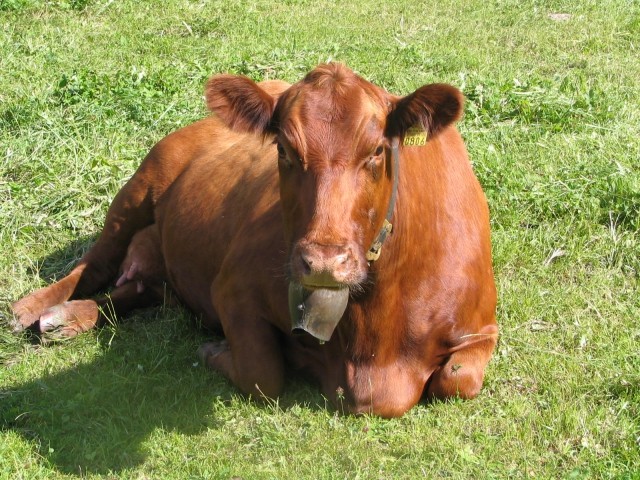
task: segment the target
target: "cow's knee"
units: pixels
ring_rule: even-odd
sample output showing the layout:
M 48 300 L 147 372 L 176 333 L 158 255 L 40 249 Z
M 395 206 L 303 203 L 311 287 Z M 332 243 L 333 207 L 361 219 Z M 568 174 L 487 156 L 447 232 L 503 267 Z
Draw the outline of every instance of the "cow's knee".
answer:
M 438 368 L 432 375 L 427 386 L 427 397 L 440 399 L 453 398 L 472 399 L 478 395 L 483 385 L 485 369 L 495 347 L 495 336 L 451 354 L 445 363 Z
M 476 397 L 480 391 L 483 383 L 484 375 L 484 368 L 480 369 L 475 366 L 465 365 L 453 363 L 448 363 L 435 371 L 429 383 L 427 391 L 428 397 L 441 399 L 454 398 L 470 399 Z

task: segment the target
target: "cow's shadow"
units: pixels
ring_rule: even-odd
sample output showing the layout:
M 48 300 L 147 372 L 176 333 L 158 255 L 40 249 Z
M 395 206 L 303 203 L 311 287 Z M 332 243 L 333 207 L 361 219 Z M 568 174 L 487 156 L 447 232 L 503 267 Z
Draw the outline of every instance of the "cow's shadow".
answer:
M 211 339 L 212 335 L 199 329 L 193 315 L 182 307 L 159 307 L 135 312 L 125 320 L 60 344 L 33 347 L 32 353 L 21 356 L 19 363 L 8 367 L 17 371 L 37 368 L 40 373 L 31 381 L 11 383 L 0 391 L 0 429 L 17 433 L 29 442 L 41 457 L 63 474 L 100 474 L 115 473 L 142 464 L 150 451 L 149 440 L 156 431 L 195 435 L 206 430 L 222 428 L 225 420 L 220 417 L 220 409 L 233 408 L 233 403 L 238 401 L 249 402 L 221 375 L 199 366 L 196 351 L 201 343 Z M 279 409 L 302 404 L 309 408 L 324 408 L 325 401 L 315 387 L 298 378 L 287 384 L 285 395 L 280 399 Z M 90 245 L 90 240 L 76 241 L 64 251 L 56 252 L 43 261 L 40 273 L 48 280 L 65 274 L 54 265 L 62 265 L 65 271 L 70 259 Z M 43 353 L 57 360 L 55 353 L 60 353 L 60 361 L 44 367 L 37 357 L 40 349 L 48 349 Z M 91 352 L 91 358 L 83 358 L 74 352 Z M 97 342 L 98 349 L 86 343 Z

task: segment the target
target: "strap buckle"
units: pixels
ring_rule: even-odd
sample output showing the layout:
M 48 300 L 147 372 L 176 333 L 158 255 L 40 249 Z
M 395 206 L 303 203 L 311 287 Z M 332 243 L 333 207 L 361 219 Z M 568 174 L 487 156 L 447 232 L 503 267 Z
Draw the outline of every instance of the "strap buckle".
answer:
M 366 254 L 366 258 L 369 262 L 378 260 L 380 256 L 382 246 L 387 237 L 391 232 L 393 227 L 391 223 L 386 219 L 385 219 L 382 227 L 377 237 L 374 241 L 372 245 Z

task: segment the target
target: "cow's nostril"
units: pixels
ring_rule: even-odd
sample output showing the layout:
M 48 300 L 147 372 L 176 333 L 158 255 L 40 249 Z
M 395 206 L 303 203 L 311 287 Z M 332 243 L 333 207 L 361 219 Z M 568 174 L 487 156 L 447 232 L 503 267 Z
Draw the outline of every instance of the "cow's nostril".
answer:
M 348 262 L 349 256 L 347 253 L 343 253 L 341 254 L 336 255 L 335 259 L 335 263 L 338 265 L 343 265 Z
M 311 272 L 313 264 L 313 260 L 310 255 L 306 254 L 307 253 L 302 253 L 300 256 L 302 267 L 303 273 L 308 276 Z

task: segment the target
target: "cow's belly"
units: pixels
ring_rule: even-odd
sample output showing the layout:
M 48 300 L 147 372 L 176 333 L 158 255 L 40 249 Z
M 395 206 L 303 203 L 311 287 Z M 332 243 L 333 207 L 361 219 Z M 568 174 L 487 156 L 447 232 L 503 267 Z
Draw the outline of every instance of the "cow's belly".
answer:
M 277 172 L 274 166 L 239 155 L 231 170 L 228 158 L 208 157 L 196 160 L 189 167 L 175 182 L 160 201 L 156 213 L 156 221 L 159 225 L 163 255 L 170 285 L 189 308 L 202 315 L 205 326 L 217 327 L 217 316 L 211 302 L 211 286 L 230 257 L 245 255 L 258 247 L 253 243 L 257 236 L 251 233 L 259 219 L 274 217 L 273 212 L 278 210 L 276 219 L 280 219 L 277 188 Z M 277 221 L 267 229 L 261 228 L 261 235 L 279 238 L 283 237 L 281 221 Z
M 165 223 L 162 236 L 163 252 L 169 284 L 185 305 L 194 312 L 201 316 L 206 327 L 218 329 L 217 317 L 211 302 L 211 285 L 219 269 L 219 261 L 216 257 L 220 254 L 206 238 L 206 230 L 195 222 L 191 223 L 181 218 L 179 222 L 172 219 Z

